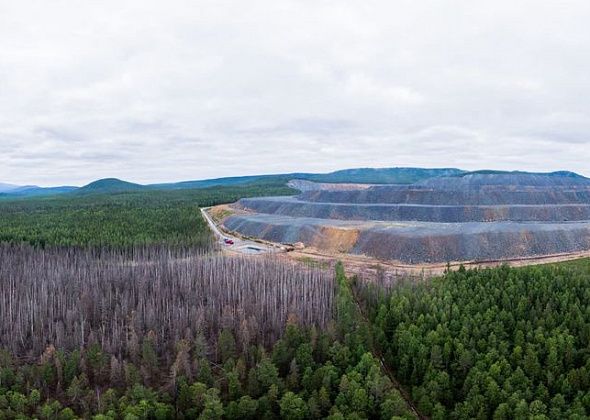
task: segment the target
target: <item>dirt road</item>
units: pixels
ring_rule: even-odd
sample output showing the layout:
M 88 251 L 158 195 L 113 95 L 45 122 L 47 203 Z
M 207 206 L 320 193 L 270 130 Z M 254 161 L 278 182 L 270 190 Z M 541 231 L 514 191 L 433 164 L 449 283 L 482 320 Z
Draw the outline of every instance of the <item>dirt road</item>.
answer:
M 242 238 L 221 230 L 209 214 L 208 212 L 209 208 L 201 208 L 201 213 L 220 244 L 226 251 L 250 255 L 276 253 L 285 252 L 285 249 L 278 245 L 267 244 Z M 229 244 L 228 241 L 234 242 Z

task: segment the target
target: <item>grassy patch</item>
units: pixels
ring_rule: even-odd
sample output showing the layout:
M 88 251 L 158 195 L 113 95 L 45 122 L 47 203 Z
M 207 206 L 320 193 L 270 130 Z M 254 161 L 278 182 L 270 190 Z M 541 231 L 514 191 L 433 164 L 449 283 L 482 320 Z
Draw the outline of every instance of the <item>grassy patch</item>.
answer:
M 330 263 L 326 261 L 318 260 L 311 257 L 305 256 L 300 257 L 296 258 L 297 261 L 309 266 L 310 267 L 322 269 L 326 269 L 330 268 Z

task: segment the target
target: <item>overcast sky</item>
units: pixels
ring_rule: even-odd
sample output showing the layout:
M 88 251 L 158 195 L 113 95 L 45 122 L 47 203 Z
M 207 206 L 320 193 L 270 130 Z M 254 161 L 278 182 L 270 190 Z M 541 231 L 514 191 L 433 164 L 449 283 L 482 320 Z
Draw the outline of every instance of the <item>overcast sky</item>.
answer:
M 590 175 L 590 1 L 480 1 L 264 0 L 118 1 L 0 0 L 0 182 L 47 185 L 82 184 L 101 177 L 118 177 L 142 183 L 252 174 L 303 171 L 321 172 L 350 167 L 408 166 L 515 169 L 543 171 L 566 169 Z

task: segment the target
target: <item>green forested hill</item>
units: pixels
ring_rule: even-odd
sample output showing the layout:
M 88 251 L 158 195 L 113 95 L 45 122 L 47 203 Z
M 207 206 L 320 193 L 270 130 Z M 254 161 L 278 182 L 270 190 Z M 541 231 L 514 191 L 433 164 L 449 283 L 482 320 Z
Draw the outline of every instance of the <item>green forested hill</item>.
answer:
M 146 190 L 147 187 L 137 184 L 113 178 L 104 179 L 98 180 L 78 189 L 72 193 L 77 194 L 86 194 L 109 193 L 115 193 L 139 191 Z

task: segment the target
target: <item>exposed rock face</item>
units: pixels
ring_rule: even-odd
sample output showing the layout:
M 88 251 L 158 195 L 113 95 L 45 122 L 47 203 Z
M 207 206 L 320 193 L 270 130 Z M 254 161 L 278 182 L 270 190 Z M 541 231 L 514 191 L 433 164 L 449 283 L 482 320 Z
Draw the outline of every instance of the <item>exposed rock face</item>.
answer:
M 272 241 L 290 243 L 300 242 L 326 250 L 355 253 L 410 263 L 507 259 L 590 250 L 590 179 L 568 172 L 561 172 L 548 174 L 477 172 L 450 177 L 430 179 L 406 186 L 397 185 L 375 186 L 359 189 L 306 188 L 298 197 L 280 197 L 244 199 L 234 205 L 247 211 L 251 214 L 230 217 L 225 222 L 227 228 Z

